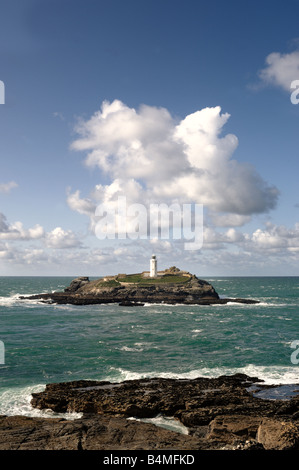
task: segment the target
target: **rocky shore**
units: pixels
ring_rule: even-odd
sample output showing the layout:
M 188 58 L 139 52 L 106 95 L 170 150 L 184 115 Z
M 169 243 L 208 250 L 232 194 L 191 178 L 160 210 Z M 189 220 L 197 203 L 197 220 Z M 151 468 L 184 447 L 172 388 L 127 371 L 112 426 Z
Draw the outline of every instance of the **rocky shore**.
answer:
M 123 306 L 141 306 L 145 303 L 154 303 L 198 305 L 226 304 L 230 302 L 245 303 L 250 304 L 259 302 L 253 299 L 229 298 L 220 298 L 212 285 L 206 281 L 199 279 L 195 276 L 185 271 L 182 271 L 175 267 L 173 267 L 160 273 L 156 279 L 152 279 L 146 276 L 146 272 L 132 275 L 119 274 L 115 276 L 108 276 L 96 280 L 90 281 L 88 277 L 79 277 L 73 280 L 70 285 L 63 292 L 45 293 L 24 297 L 20 297 L 20 299 L 28 299 L 60 304 L 67 304 L 82 305 L 116 303 Z
M 105 381 L 91 381 L 85 380 L 70 382 L 48 384 L 43 392 L 32 394 L 32 406 L 41 409 L 49 409 L 59 413 L 78 412 L 83 414 L 81 418 L 73 420 L 58 418 L 36 418 L 20 416 L 0 416 L 0 450 L 199 450 L 299 450 L 299 396 L 296 395 L 289 399 L 264 399 L 259 396 L 260 392 L 271 388 L 255 377 L 249 377 L 243 374 L 237 374 L 232 376 L 221 376 L 217 378 L 178 379 L 150 378 L 113 383 Z M 185 426 L 185 433 L 169 430 L 141 420 L 158 416 L 172 418 Z

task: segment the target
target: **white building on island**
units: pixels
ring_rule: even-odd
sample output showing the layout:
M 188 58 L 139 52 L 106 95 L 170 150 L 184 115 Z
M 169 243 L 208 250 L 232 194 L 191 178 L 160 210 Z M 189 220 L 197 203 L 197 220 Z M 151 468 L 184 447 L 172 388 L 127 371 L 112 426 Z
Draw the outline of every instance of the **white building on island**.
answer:
M 157 275 L 157 262 L 156 255 L 152 255 L 152 257 L 150 261 L 150 277 L 156 277 Z

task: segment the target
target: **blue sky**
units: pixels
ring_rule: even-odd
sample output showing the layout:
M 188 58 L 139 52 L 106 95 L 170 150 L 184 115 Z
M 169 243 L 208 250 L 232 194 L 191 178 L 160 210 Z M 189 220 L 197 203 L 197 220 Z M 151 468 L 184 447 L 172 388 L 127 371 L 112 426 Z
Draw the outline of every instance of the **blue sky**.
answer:
M 5 83 L 5 104 L 0 106 L 0 275 L 98 275 L 148 270 L 150 253 L 156 252 L 160 269 L 174 265 L 202 276 L 249 275 L 299 275 L 299 197 L 298 190 L 299 106 L 291 103 L 291 82 L 299 79 L 299 0 L 261 2 L 173 0 L 2 0 L 0 22 L 0 79 Z M 95 207 L 104 201 L 113 205 L 118 196 L 125 196 L 130 204 L 141 203 L 147 208 L 151 202 L 170 204 L 175 201 L 204 204 L 204 240 L 202 250 L 186 251 L 181 240 L 99 240 L 95 235 Z

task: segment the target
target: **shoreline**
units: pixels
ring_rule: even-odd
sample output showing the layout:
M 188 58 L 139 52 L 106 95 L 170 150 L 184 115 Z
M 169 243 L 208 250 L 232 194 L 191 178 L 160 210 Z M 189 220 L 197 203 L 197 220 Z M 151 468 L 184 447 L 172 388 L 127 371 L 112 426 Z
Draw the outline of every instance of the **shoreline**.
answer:
M 186 298 L 176 299 L 168 299 L 162 300 L 153 296 L 152 298 L 140 296 L 136 300 L 136 295 L 134 298 L 118 296 L 109 294 L 103 295 L 70 294 L 61 292 L 57 292 L 53 293 L 48 293 L 36 294 L 28 296 L 19 296 L 19 300 L 39 300 L 42 302 L 49 303 L 79 305 L 110 304 L 117 304 L 121 306 L 144 306 L 145 304 L 174 305 L 225 305 L 229 303 L 254 304 L 259 304 L 260 301 L 253 299 L 231 298 L 212 298 L 190 299 Z
M 287 399 L 276 399 L 260 398 L 259 393 L 279 388 L 278 385 L 266 385 L 260 378 L 238 373 L 233 375 L 225 375 L 213 378 L 198 377 L 193 379 L 170 379 L 158 377 L 130 380 L 119 382 L 84 380 L 48 384 L 42 392 L 32 393 L 32 408 L 63 413 L 65 417 L 53 418 L 29 417 L 17 415 L 0 417 L 0 449 L 27 450 L 135 450 L 167 449 L 172 450 L 184 449 L 195 450 L 299 450 L 299 384 L 294 384 L 297 394 Z M 173 419 L 187 431 L 171 430 L 143 420 L 158 418 Z M 70 420 L 66 419 L 68 412 L 82 413 L 82 417 Z

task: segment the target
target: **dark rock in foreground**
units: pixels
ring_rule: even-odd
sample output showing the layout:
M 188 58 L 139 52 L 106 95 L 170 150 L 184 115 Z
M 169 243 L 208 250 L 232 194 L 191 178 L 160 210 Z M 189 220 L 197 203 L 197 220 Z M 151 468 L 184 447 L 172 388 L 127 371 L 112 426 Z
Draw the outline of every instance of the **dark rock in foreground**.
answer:
M 257 396 L 259 391 L 274 388 L 262 384 L 259 379 L 240 374 L 231 376 L 221 376 L 217 378 L 175 379 L 154 378 L 126 381 L 119 383 L 85 380 L 53 384 L 48 384 L 43 392 L 33 394 L 32 405 L 40 409 L 50 409 L 56 412 L 76 411 L 83 414 L 81 418 L 73 420 L 57 418 L 33 418 L 21 416 L 0 416 L 0 450 L 165 450 L 299 450 L 299 396 L 286 400 L 265 400 Z M 147 423 L 128 418 L 150 418 L 159 415 L 175 418 L 188 429 L 188 434 L 183 434 Z
M 299 450 L 299 396 L 287 400 L 267 400 L 256 397 L 258 390 L 267 388 L 259 379 L 240 374 L 231 376 L 222 376 L 217 378 L 173 379 L 156 378 L 124 381 L 120 383 L 112 383 L 105 381 L 77 381 L 47 385 L 43 392 L 33 394 L 32 405 L 40 409 L 50 409 L 56 412 L 81 412 L 84 417 L 74 420 L 10 417 L 0 417 L 0 449 L 102 449 L 107 450 L 160 449 L 210 450 L 214 449 L 235 450 Z M 158 415 L 173 417 L 189 429 L 187 435 L 135 420 L 128 420 L 128 418 L 150 418 Z
M 48 384 L 43 392 L 32 394 L 32 405 L 40 409 L 50 409 L 56 412 L 74 412 L 121 415 L 127 417 L 151 418 L 160 413 L 169 416 L 176 416 L 184 425 L 190 425 L 191 415 L 194 422 L 195 411 L 197 415 L 198 424 L 207 424 L 211 420 L 213 405 L 218 411 L 219 406 L 234 405 L 246 405 L 250 403 L 251 409 L 258 404 L 260 408 L 266 404 L 266 400 L 259 400 L 253 397 L 246 388 L 259 379 L 252 379 L 240 373 L 233 376 L 222 376 L 218 378 L 178 379 L 154 378 L 149 378 L 125 381 L 120 383 L 112 383 L 104 381 L 77 381 L 61 383 Z M 274 405 L 271 401 L 269 405 L 272 411 Z M 208 418 L 203 414 L 208 411 Z
M 198 449 L 198 438 L 191 436 L 186 436 L 160 428 L 152 424 L 130 421 L 124 418 L 111 416 L 97 415 L 87 416 L 73 421 L 61 419 L 44 418 L 33 418 L 21 416 L 14 416 L 8 417 L 0 416 L 0 450 L 148 450 L 157 450 L 162 449 L 175 450 L 188 449 L 193 450 Z

